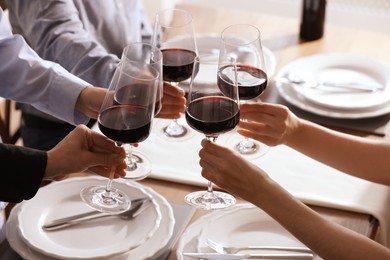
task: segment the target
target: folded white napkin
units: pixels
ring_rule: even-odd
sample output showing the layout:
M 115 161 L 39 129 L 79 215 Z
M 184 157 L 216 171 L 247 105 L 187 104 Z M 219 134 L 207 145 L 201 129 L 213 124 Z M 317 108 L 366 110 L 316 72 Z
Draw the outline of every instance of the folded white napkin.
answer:
M 267 154 L 260 158 L 251 161 L 263 169 L 276 181 L 296 197 L 305 203 L 314 205 L 347 210 L 370 214 L 380 221 L 379 240 L 383 245 L 390 246 L 390 199 L 390 188 L 384 185 L 377 184 L 353 177 L 312 159 L 284 145 L 270 148 Z M 151 178 L 160 179 L 203 186 L 207 186 L 207 180 L 200 175 L 199 157 L 200 143 L 205 136 L 197 132 L 189 139 L 182 141 L 170 141 L 161 137 L 160 129 L 161 124 L 168 124 L 170 120 L 155 119 L 152 132 L 148 139 L 141 143 L 135 151 L 140 151 L 153 162 Z M 216 142 L 222 145 L 227 145 L 232 137 L 239 134 L 232 132 L 220 136 Z M 178 121 L 186 125 L 183 118 Z

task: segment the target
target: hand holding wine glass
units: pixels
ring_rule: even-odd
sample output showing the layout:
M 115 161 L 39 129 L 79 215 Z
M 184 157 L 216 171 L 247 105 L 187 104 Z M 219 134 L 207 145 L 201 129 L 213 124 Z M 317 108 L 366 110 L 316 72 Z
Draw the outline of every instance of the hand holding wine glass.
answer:
M 155 19 L 154 33 L 152 42 L 161 49 L 163 57 L 163 80 L 170 83 L 170 84 L 178 87 L 179 83 L 190 78 L 193 70 L 194 59 L 197 54 L 197 49 L 194 34 L 193 22 L 190 13 L 184 10 L 176 9 L 168 9 L 159 12 L 156 16 Z M 162 132 L 166 137 L 177 140 L 184 139 L 189 135 L 188 130 L 175 119 L 170 124 L 163 127 Z
M 233 130 L 239 122 L 239 100 L 238 89 L 236 83 L 236 68 L 234 62 L 223 62 L 219 63 L 208 55 L 196 57 L 187 101 L 186 118 L 188 125 L 197 131 L 203 133 L 209 141 L 215 142 L 220 134 Z M 228 207 L 235 204 L 235 198 L 229 194 L 219 191 L 213 191 L 212 183 L 208 182 L 208 191 L 200 191 L 188 194 L 185 198 L 186 202 L 193 206 L 204 209 L 219 209 Z
M 119 147 L 125 144 L 132 145 L 144 141 L 149 135 L 151 126 L 155 111 L 157 91 L 161 82 L 161 73 L 149 64 L 142 62 L 137 63 L 124 57 L 117 68 L 99 113 L 98 120 L 99 129 L 105 135 L 116 142 Z M 112 187 L 112 180 L 114 172 L 113 169 L 111 175 L 108 181 L 107 185 L 85 187 L 81 192 L 81 198 L 91 207 L 102 212 L 113 213 L 119 213 L 129 209 L 131 201 L 129 197 L 121 191 Z M 143 55 L 141 43 L 141 49 L 138 49 L 138 55 Z
M 235 24 L 224 29 L 221 35 L 220 58 L 221 61 L 225 61 L 233 57 L 235 58 L 237 65 L 237 77 L 240 101 L 244 103 L 254 99 L 261 95 L 267 87 L 268 81 L 263 50 L 261 42 L 259 29 L 254 26 L 247 24 Z M 248 138 L 242 138 L 239 142 L 234 144 L 234 149 L 244 155 L 251 155 L 252 158 L 261 156 L 268 150 L 267 146 Z M 263 149 L 259 149 L 262 145 Z

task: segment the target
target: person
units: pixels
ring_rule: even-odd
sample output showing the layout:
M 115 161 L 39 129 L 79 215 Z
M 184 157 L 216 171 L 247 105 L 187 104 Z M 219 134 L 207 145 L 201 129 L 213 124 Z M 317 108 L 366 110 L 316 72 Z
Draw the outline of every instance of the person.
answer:
M 87 122 L 89 117 L 96 117 L 107 90 L 102 88 L 93 87 L 85 81 L 76 77 L 57 64 L 43 60 L 31 49 L 20 35 L 13 35 L 6 20 L 2 9 L 0 8 L 0 68 L 0 96 L 4 98 L 31 104 L 45 112 L 50 113 L 66 121 L 77 125 Z M 115 177 L 125 176 L 125 153 L 123 149 L 115 146 L 115 143 L 102 135 L 91 131 L 84 126 L 79 126 L 56 146 L 48 152 L 40 151 L 25 147 L 0 143 L 0 158 L 2 185 L 0 192 L 0 243 L 4 238 L 5 230 L 3 210 L 8 202 L 16 202 L 33 197 L 39 188 L 42 180 L 54 180 L 74 172 L 88 170 L 104 176 L 108 176 L 110 168 L 115 167 Z
M 201 149 L 199 153 L 202 170 L 202 176 L 224 189 L 252 203 L 262 209 L 282 225 L 298 239 L 310 248 L 323 259 L 390 259 L 390 249 L 368 238 L 325 219 L 289 193 L 281 186 L 270 178 L 268 174 L 260 168 L 246 160 L 228 148 L 203 140 Z M 383 141 L 363 138 L 337 132 L 318 125 L 297 117 L 286 107 L 278 104 L 256 103 L 241 105 L 241 117 L 239 133 L 243 135 L 260 141 L 271 146 L 285 144 L 303 153 L 352 175 L 389 186 L 390 178 L 386 172 L 390 147 L 388 143 Z
M 390 167 L 390 143 L 379 139 L 370 139 L 339 132 L 319 125 L 300 118 L 294 114 L 285 106 L 277 104 L 263 103 L 255 103 L 253 104 L 246 104 L 241 106 L 241 118 L 247 119 L 247 122 L 241 121 L 239 125 L 240 126 L 239 133 L 245 136 L 256 139 L 270 146 L 284 144 L 316 160 L 320 161 L 341 171 L 360 178 L 381 184 L 390 185 L 390 175 L 387 174 Z
M 75 75 L 89 82 L 93 85 L 108 88 L 115 69 L 120 60 L 123 48 L 131 42 L 150 42 L 152 31 L 141 0 L 114 1 L 100 0 L 59 0 L 47 1 L 43 0 L 29 1 L 7 0 L 6 2 L 9 12 L 9 18 L 14 32 L 22 35 L 33 49 L 43 58 L 58 63 Z M 22 111 L 23 125 L 21 129 L 21 134 L 25 145 L 31 147 L 47 150 L 53 146 L 67 134 L 74 126 L 66 124 L 35 110 L 28 106 L 22 105 Z M 157 117 L 164 118 L 178 118 L 185 107 L 184 91 L 165 83 L 164 88 L 163 107 Z

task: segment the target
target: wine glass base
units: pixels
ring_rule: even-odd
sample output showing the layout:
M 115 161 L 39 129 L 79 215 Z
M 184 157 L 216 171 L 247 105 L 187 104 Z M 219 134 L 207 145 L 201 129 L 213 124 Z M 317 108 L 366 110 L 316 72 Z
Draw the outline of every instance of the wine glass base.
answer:
M 101 212 L 114 214 L 118 214 L 123 212 L 129 209 L 131 204 L 131 201 L 127 195 L 121 191 L 112 187 L 110 191 L 107 191 L 105 186 L 90 186 L 81 190 L 80 195 L 82 200 L 90 207 Z
M 188 131 L 187 128 L 179 124 L 178 125 L 174 127 L 170 127 L 170 125 L 167 126 L 162 129 L 163 134 L 167 136 L 168 137 L 173 138 L 177 138 L 182 137 L 186 135 Z
M 186 124 L 184 118 L 180 118 L 177 123 L 181 125 L 184 130 L 182 131 L 178 130 L 180 131 L 166 132 L 169 127 L 171 120 L 161 119 L 157 120 L 157 119 L 153 120 L 155 121 L 155 125 L 153 127 L 153 131 L 162 139 L 171 142 L 179 142 L 187 140 L 195 136 L 195 131 L 194 131 L 187 125 Z
M 151 175 L 152 164 L 150 160 L 145 156 L 142 154 L 138 152 L 134 152 L 133 154 L 132 152 L 132 157 L 135 163 L 131 166 L 128 166 L 125 170 L 126 174 L 125 179 L 130 179 L 136 181 L 141 180 L 146 178 Z
M 240 142 L 234 146 L 234 150 L 238 151 L 241 154 L 252 154 L 256 152 L 259 148 L 259 145 L 256 144 L 256 142 L 251 142 L 247 144 L 243 143 L 244 142 Z
M 229 207 L 235 204 L 236 200 L 233 196 L 229 194 L 224 192 L 214 191 L 211 193 L 207 191 L 197 191 L 199 192 L 194 192 L 189 194 L 185 196 L 185 202 L 194 207 L 207 210 L 222 209 Z
M 256 147 L 255 151 L 251 150 L 251 146 L 247 147 L 240 145 L 242 140 L 243 140 L 243 136 L 242 136 L 237 133 L 235 133 L 225 140 L 225 145 L 238 152 L 244 157 L 249 160 L 252 160 L 257 159 L 263 156 L 269 151 L 270 147 L 267 145 L 260 142 L 256 140 L 251 139 L 251 142 L 255 145 L 251 145 Z

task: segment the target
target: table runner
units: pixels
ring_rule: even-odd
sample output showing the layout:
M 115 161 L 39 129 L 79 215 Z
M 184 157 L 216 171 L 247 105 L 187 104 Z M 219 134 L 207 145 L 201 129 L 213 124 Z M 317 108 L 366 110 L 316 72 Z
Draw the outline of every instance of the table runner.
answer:
M 265 156 L 251 161 L 266 171 L 271 177 L 304 203 L 370 214 L 380 221 L 379 242 L 389 247 L 390 232 L 390 187 L 370 182 L 348 175 L 308 157 L 284 145 L 276 146 L 272 147 Z M 153 131 L 148 139 L 140 144 L 135 150 L 141 152 L 153 162 L 151 178 L 161 179 L 175 182 L 192 184 L 205 187 L 207 182 L 200 174 L 199 158 L 198 153 L 203 135 L 196 133 L 188 140 L 177 142 L 167 141 L 157 132 L 159 128 L 154 127 Z M 220 136 L 216 142 L 224 146 L 238 133 L 232 132 Z M 154 124 L 169 123 L 170 120 L 156 119 Z M 182 117 L 179 122 L 186 124 Z

